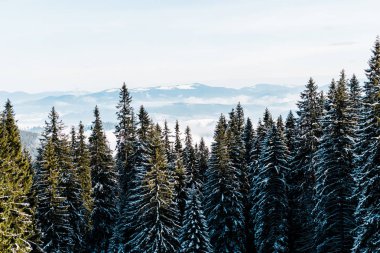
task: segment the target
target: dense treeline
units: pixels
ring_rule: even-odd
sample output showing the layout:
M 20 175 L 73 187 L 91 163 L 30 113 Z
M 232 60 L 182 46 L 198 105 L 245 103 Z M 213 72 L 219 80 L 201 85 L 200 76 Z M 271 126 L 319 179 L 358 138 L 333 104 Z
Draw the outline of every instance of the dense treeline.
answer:
M 349 79 L 343 70 L 338 79 L 332 81 L 325 95 L 310 78 L 300 97 L 296 117 L 291 111 L 285 119 L 273 119 L 270 110 L 266 110 L 254 129 L 251 119 L 245 117 L 243 107 L 239 104 L 226 116 L 220 114 L 210 151 L 202 138 L 198 144 L 193 142 L 190 127 L 182 135 L 178 121 L 173 132 L 165 121 L 164 126 L 154 123 L 143 105 L 135 112 L 131 105 L 132 99 L 125 85 L 121 87 L 117 110 L 118 123 L 115 129 L 117 145 L 114 157 L 108 145 L 99 109 L 95 108 L 90 137 L 86 138 L 83 124 L 72 128 L 70 134 L 65 134 L 64 126 L 55 109 L 51 110 L 41 138 L 36 160 L 32 163 L 28 154 L 23 150 L 11 103 L 7 101 L 0 122 L 0 252 L 155 252 L 159 253 L 172 252 L 195 253 L 226 252 L 237 253 L 242 252 L 377 252 L 380 247 L 380 73 L 380 39 L 376 39 L 367 71 L 367 80 L 362 88 L 354 75 Z

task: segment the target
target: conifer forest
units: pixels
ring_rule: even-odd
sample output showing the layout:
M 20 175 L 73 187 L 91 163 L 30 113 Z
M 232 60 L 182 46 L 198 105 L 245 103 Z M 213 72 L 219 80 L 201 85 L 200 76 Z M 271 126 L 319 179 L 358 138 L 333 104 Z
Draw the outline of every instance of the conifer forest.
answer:
M 228 115 L 221 114 L 216 124 L 211 147 L 202 138 L 198 144 L 193 139 L 190 127 L 181 133 L 181 123 L 177 121 L 174 129 L 170 129 L 167 123 L 160 125 L 154 122 L 143 105 L 137 109 L 132 107 L 132 98 L 125 84 L 121 87 L 117 104 L 117 124 L 114 130 L 117 141 L 116 150 L 111 150 L 104 131 L 101 110 L 94 107 L 91 134 L 87 136 L 82 122 L 72 127 L 69 135 L 54 106 L 49 112 L 41 137 L 36 158 L 32 158 L 23 148 L 12 102 L 7 100 L 1 116 L 0 133 L 0 253 L 44 252 L 49 253 L 144 253 L 244 253 L 295 252 L 319 253 L 332 252 L 347 253 L 380 252 L 380 38 L 376 39 L 366 69 L 366 81 L 362 83 L 354 76 L 342 70 L 331 82 L 327 92 L 322 92 L 310 77 L 298 99 L 297 110 L 274 119 L 267 108 L 262 115 L 245 115 L 243 106 L 238 100 Z

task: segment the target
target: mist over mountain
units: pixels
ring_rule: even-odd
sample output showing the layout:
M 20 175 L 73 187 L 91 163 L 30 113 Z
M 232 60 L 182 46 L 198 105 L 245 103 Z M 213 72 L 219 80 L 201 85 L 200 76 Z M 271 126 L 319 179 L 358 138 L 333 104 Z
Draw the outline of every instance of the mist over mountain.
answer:
M 275 117 L 281 114 L 286 115 L 290 109 L 294 109 L 300 92 L 304 87 L 298 87 L 270 84 L 258 84 L 254 86 L 239 88 L 215 87 L 198 83 L 188 85 L 160 86 L 145 88 L 131 88 L 130 92 L 133 98 L 133 105 L 136 110 L 143 104 L 154 120 L 161 123 L 166 119 L 172 128 L 176 119 L 181 122 L 183 130 L 186 125 L 190 126 L 196 140 L 202 136 L 210 143 L 213 130 L 216 121 L 221 113 L 227 114 L 239 101 L 243 106 L 247 117 L 251 117 L 255 123 L 261 117 L 265 107 L 269 107 Z M 20 128 L 31 132 L 40 133 L 50 109 L 54 106 L 59 113 L 66 126 L 76 126 L 81 119 L 85 125 L 90 126 L 93 119 L 93 110 L 96 104 L 100 109 L 101 115 L 104 120 L 110 143 L 114 146 L 112 133 L 114 124 L 116 120 L 115 112 L 119 94 L 119 88 L 115 88 L 96 92 L 48 92 L 31 94 L 23 92 L 8 92 L 0 91 L 0 97 L 12 100 Z

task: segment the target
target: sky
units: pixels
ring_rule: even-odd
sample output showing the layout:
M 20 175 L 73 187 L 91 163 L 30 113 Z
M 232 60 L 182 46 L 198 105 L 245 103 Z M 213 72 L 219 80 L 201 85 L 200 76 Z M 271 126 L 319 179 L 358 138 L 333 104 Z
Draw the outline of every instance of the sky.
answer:
M 0 90 L 36 92 L 47 91 L 95 91 L 118 87 L 125 81 L 129 87 L 199 83 L 217 86 L 240 87 L 263 83 L 294 85 L 304 85 L 311 75 L 319 85 L 327 84 L 344 68 L 349 75 L 355 73 L 362 81 L 375 38 L 380 32 L 380 0 L 321 0 L 317 1 L 233 0 L 168 0 L 164 1 L 86 0 L 45 1 L 39 0 L 0 0 Z

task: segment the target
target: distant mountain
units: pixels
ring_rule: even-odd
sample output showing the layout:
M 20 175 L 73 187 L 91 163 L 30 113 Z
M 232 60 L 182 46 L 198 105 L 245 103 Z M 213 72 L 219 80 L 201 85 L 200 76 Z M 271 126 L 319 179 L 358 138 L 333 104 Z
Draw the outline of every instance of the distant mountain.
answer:
M 171 126 L 177 118 L 183 126 L 190 125 L 196 139 L 201 136 L 211 141 L 215 122 L 221 113 L 227 114 L 239 101 L 244 107 L 246 116 L 251 117 L 255 122 L 261 117 L 265 107 L 269 108 L 275 117 L 281 114 L 286 115 L 290 109 L 294 109 L 300 92 L 305 87 L 296 87 L 268 84 L 258 84 L 250 87 L 238 88 L 215 87 L 202 84 L 191 84 L 189 85 L 163 86 L 144 88 L 134 88 L 130 89 L 133 100 L 133 105 L 137 111 L 140 105 L 144 105 L 155 121 L 163 122 L 166 118 Z M 93 119 L 92 111 L 97 104 L 100 109 L 102 118 L 106 123 L 107 129 L 111 133 L 116 120 L 115 107 L 118 100 L 119 89 L 110 89 L 98 92 L 56 92 L 32 94 L 21 92 L 10 93 L 0 91 L 0 98 L 9 98 L 13 103 L 20 128 L 26 130 L 39 133 L 52 106 L 56 108 L 65 124 L 69 126 L 78 124 L 81 119 L 85 125 L 90 125 Z

